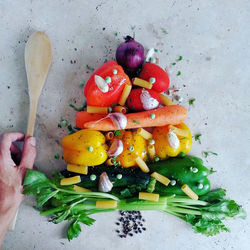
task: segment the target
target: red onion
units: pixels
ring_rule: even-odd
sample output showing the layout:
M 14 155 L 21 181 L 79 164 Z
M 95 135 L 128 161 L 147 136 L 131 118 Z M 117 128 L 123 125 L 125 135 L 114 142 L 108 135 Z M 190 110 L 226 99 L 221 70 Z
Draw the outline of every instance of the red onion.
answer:
M 133 73 L 137 71 L 140 68 L 144 61 L 144 47 L 139 43 L 135 41 L 132 37 L 128 36 L 125 37 L 125 42 L 119 45 L 116 51 L 116 59 L 118 63 L 119 64 L 123 67 L 125 71 L 129 73 Z
M 120 155 L 123 151 L 123 142 L 121 140 L 117 139 L 113 140 L 113 141 L 108 151 L 108 153 L 109 157 L 116 156 Z

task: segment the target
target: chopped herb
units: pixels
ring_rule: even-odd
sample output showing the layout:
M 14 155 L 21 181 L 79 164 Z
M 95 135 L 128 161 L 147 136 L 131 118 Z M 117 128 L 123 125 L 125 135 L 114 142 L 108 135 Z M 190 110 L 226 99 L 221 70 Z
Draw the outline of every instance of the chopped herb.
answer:
M 118 36 L 118 32 L 114 32 L 114 36 Z
M 134 120 L 131 122 L 138 124 L 139 124 L 141 123 L 135 120 Z
M 93 147 L 91 146 L 89 146 L 88 149 L 88 151 L 92 152 L 93 151 Z
M 111 102 L 111 104 L 112 108 L 116 106 L 117 104 L 118 103 Z
M 214 155 L 218 156 L 218 154 L 214 152 L 210 151 L 206 151 L 208 152 L 202 152 L 202 155 L 206 158 L 210 155 Z
M 60 128 L 68 126 L 68 121 L 63 119 L 63 121 L 62 119 L 58 125 L 58 128 Z
M 180 76 L 181 74 L 180 70 L 179 72 L 178 70 L 177 76 Z
M 158 51 L 158 49 L 154 49 L 154 52 L 157 53 Z
M 75 105 L 71 104 L 68 105 L 76 111 L 82 111 L 86 108 L 86 104 L 87 103 L 83 102 L 82 107 L 77 108 Z
M 87 63 L 86 68 L 89 70 L 94 71 L 94 68 L 90 67 Z
M 172 64 L 173 66 L 176 65 L 176 62 L 173 62 Z
M 168 34 L 167 30 L 164 28 L 162 28 L 162 31 L 165 35 Z
M 83 87 L 84 85 L 84 81 L 82 79 L 79 84 L 80 87 Z
M 55 159 L 59 159 L 60 157 L 60 156 L 57 152 L 54 156 Z
M 188 101 L 190 106 L 193 106 L 195 101 L 195 98 L 190 98 L 192 99 L 188 99 L 190 100 Z
M 180 138 L 180 140 L 184 140 L 189 138 L 187 137 L 184 137 Z
M 181 56 L 176 60 L 177 62 L 182 60 L 184 58 Z
M 197 135 L 193 136 L 195 140 L 196 141 L 198 141 L 201 145 L 200 136 L 201 138 L 202 134 L 195 134 Z
M 120 130 L 116 130 L 114 133 L 115 136 L 117 136 L 121 135 L 121 131 Z
M 72 134 L 76 132 L 76 131 L 72 126 L 71 124 L 68 124 L 67 129 L 68 127 L 68 134 Z
M 133 150 L 134 152 L 134 147 L 132 146 L 131 146 L 127 149 L 132 152 Z

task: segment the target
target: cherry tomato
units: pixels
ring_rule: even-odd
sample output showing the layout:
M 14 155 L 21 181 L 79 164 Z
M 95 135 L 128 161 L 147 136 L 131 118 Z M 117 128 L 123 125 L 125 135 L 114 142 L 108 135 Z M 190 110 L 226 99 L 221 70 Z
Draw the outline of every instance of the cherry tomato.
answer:
M 88 105 L 93 106 L 98 106 L 107 107 L 112 106 L 112 103 L 118 103 L 119 100 L 125 85 L 126 84 L 131 84 L 128 76 L 124 72 L 121 66 L 120 66 L 114 61 L 109 61 L 104 64 L 93 73 L 87 82 L 84 91 L 84 95 L 86 99 Z M 99 84 L 99 87 L 96 82 L 96 76 L 98 76 L 99 80 L 104 83 L 105 86 L 101 89 Z
M 168 89 L 170 81 L 169 78 L 168 74 L 160 67 L 158 65 L 151 63 L 145 63 L 139 76 L 139 78 L 151 82 L 153 85 L 152 89 L 160 93 L 165 91 Z
M 130 110 L 135 111 L 141 111 L 154 109 L 158 107 L 160 103 L 160 94 L 154 90 L 150 89 L 147 89 L 139 88 L 137 89 L 132 89 L 128 97 L 127 101 L 127 105 Z

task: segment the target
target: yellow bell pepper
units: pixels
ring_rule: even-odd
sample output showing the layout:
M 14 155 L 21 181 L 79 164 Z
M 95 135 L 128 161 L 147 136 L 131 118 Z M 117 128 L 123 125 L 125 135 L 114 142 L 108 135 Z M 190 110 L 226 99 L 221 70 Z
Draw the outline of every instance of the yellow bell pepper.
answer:
M 136 132 L 138 131 L 121 131 L 121 135 L 114 137 L 123 141 L 123 152 L 118 157 L 117 155 L 116 161 L 121 163 L 121 166 L 126 168 L 129 167 L 136 166 L 137 164 L 135 160 L 138 156 L 142 158 L 143 159 L 145 158 L 147 153 L 146 149 L 146 145 L 147 145 L 146 141 L 141 135 Z
M 192 146 L 192 136 L 190 131 L 188 127 L 183 123 L 174 126 L 170 125 L 169 125 L 161 127 L 156 127 L 153 132 L 153 138 L 155 141 L 155 147 L 156 155 L 160 157 L 161 159 L 165 159 L 168 157 L 173 157 L 177 156 L 180 152 L 188 153 L 190 150 Z M 175 148 L 170 146 L 169 140 L 168 137 L 170 131 L 171 131 L 176 134 L 177 137 L 179 141 L 179 147 Z
M 64 160 L 68 163 L 78 165 L 83 165 L 92 166 L 99 165 L 103 163 L 107 160 L 107 146 L 105 143 L 105 139 L 104 135 L 100 132 L 94 130 L 84 129 L 72 134 L 67 136 L 62 139 L 62 146 L 64 150 L 64 156 L 63 154 Z

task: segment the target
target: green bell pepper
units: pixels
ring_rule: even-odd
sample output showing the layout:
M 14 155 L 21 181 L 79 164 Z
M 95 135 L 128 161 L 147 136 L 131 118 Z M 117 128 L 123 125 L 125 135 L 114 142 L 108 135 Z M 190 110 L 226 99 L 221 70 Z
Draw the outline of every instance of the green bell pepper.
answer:
M 170 185 L 166 186 L 156 181 L 154 192 L 162 195 L 177 194 L 182 195 L 184 194 L 180 187 L 186 183 L 198 196 L 203 195 L 209 192 L 210 188 L 210 182 L 207 177 L 210 173 L 210 170 L 203 165 L 203 161 L 199 158 L 192 156 L 186 156 L 180 157 L 170 158 L 164 161 L 160 161 L 155 163 L 149 164 L 150 172 L 156 172 L 163 175 L 171 180 Z

